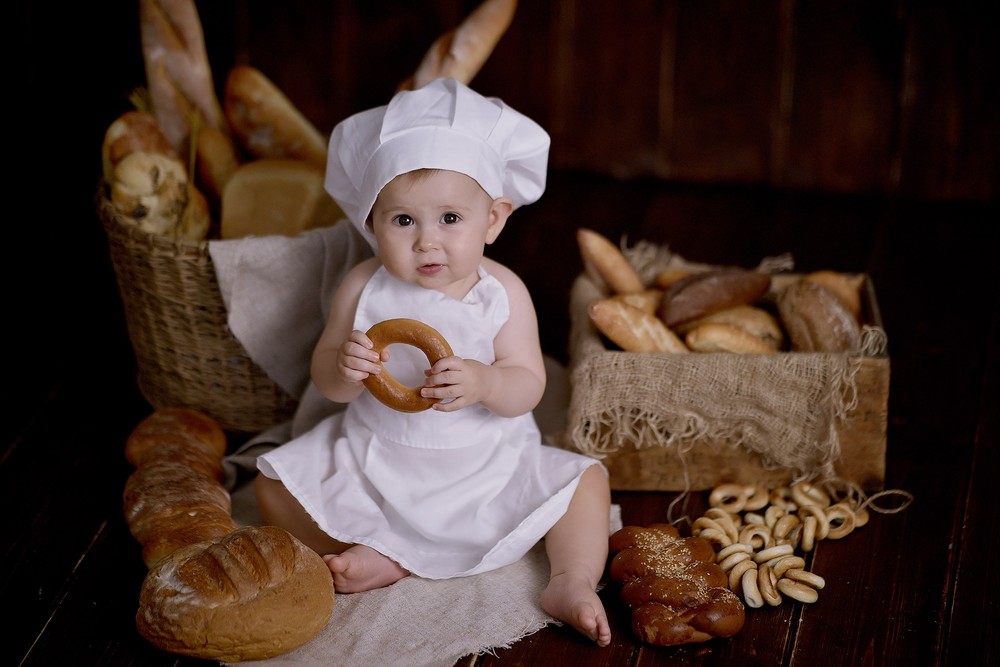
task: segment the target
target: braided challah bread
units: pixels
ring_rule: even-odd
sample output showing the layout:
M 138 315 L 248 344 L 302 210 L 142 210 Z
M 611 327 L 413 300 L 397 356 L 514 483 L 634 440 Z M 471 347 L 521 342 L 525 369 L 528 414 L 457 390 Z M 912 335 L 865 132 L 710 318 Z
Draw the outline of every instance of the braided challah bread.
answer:
M 610 579 L 621 584 L 620 598 L 631 610 L 632 629 L 641 640 L 654 645 L 667 646 L 708 641 L 713 638 L 733 636 L 743 628 L 746 610 L 738 597 L 728 589 L 728 577 L 715 562 L 715 551 L 711 543 L 699 537 L 682 538 L 674 526 L 667 524 L 653 524 L 647 527 L 626 526 L 614 533 L 609 541 L 610 563 Z

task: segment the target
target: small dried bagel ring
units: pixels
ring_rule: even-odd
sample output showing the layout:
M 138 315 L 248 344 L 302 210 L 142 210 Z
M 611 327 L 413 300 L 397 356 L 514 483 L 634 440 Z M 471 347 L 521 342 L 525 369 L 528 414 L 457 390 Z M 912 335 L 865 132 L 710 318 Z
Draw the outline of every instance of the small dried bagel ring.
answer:
M 817 506 L 821 508 L 827 507 L 830 503 L 830 496 L 820 488 L 807 482 L 799 482 L 792 485 L 791 490 L 792 498 L 799 508 L 807 506 Z
M 830 539 L 840 539 L 848 535 L 855 529 L 856 519 L 855 513 L 851 509 L 846 503 L 842 502 L 827 507 L 825 512 L 829 525 L 829 531 L 827 537 Z
M 728 573 L 729 579 L 729 587 L 731 591 L 739 595 L 742 594 L 742 578 L 746 572 L 757 570 L 757 564 L 752 560 L 744 560 L 737 563 Z
M 749 511 L 754 511 L 762 509 L 768 506 L 770 498 L 770 491 L 766 487 L 754 485 L 745 487 L 746 495 L 746 500 L 744 510 Z
M 803 603 L 815 603 L 818 599 L 818 593 L 816 590 L 796 581 L 786 578 L 782 578 L 777 581 L 776 586 L 779 592 L 786 596 Z
M 810 515 L 803 518 L 800 546 L 801 550 L 808 552 L 813 550 L 817 536 L 817 526 L 818 522 L 816 516 Z
M 792 497 L 790 488 L 786 486 L 781 486 L 772 490 L 770 494 L 770 503 L 788 512 L 792 512 L 797 509 L 797 505 Z
M 723 484 L 716 487 L 711 493 L 709 499 L 710 506 L 719 508 L 732 513 L 738 513 L 742 511 L 745 506 L 747 497 L 744 485 L 734 484 Z
M 767 548 L 756 553 L 754 560 L 758 563 L 764 563 L 772 559 L 784 556 L 791 556 L 794 552 L 794 546 L 787 544 L 783 545 L 778 545 Z
M 758 587 L 758 573 L 755 567 L 744 572 L 741 578 L 741 583 L 743 595 L 746 604 L 752 608 L 760 608 L 765 603 Z
M 784 574 L 785 578 L 802 583 L 816 590 L 819 590 L 825 587 L 825 579 L 814 573 L 801 569 L 789 569 Z
M 718 563 L 719 567 L 725 572 L 727 572 L 740 562 L 752 559 L 751 558 L 751 554 L 744 552 L 735 552 L 730 554 L 720 561 Z
M 757 579 L 758 589 L 764 601 L 771 606 L 778 606 L 782 601 L 782 597 L 776 589 L 777 578 L 769 566 L 765 565 L 758 567 L 758 577 Z
M 744 527 L 739 534 L 738 541 L 751 546 L 756 549 L 762 549 L 774 546 L 774 540 L 771 531 L 765 526 L 759 526 L 750 524 Z
M 825 510 L 817 506 L 811 505 L 800 507 L 799 514 L 803 519 L 803 523 L 811 516 L 816 518 L 815 537 L 818 540 L 826 539 L 829 533 L 830 527 L 830 523 Z
M 430 365 L 453 354 L 451 347 L 441 334 L 432 327 L 419 321 L 405 318 L 397 318 L 383 321 L 375 324 L 365 333 L 374 345 L 374 350 L 380 354 L 388 345 L 396 343 L 410 345 L 419 349 L 426 355 Z M 383 368 L 380 374 L 371 374 L 364 380 L 364 384 L 374 397 L 387 406 L 401 412 L 411 413 L 425 411 L 440 400 L 420 396 L 420 387 L 406 387 Z
M 788 570 L 795 569 L 805 569 L 805 560 L 798 556 L 783 556 L 768 562 L 776 578 L 781 579 Z
M 726 558 L 736 553 L 742 553 L 752 555 L 754 551 L 749 544 L 735 543 L 733 544 L 722 548 L 716 555 L 716 562 L 719 563 L 723 562 Z

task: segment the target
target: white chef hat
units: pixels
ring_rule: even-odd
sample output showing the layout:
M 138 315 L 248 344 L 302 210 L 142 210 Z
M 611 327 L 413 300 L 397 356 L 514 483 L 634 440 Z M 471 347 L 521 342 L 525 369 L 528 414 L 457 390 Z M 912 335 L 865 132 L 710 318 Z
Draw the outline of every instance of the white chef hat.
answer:
M 505 196 L 513 200 L 515 208 L 536 201 L 545 189 L 549 136 L 539 125 L 496 98 L 485 98 L 453 78 L 439 78 L 416 90 L 397 93 L 388 104 L 353 115 L 337 125 L 331 135 L 326 171 L 325 188 L 374 249 L 377 242 L 365 223 L 379 192 L 397 175 L 423 168 L 455 171 L 472 177 L 493 198 Z

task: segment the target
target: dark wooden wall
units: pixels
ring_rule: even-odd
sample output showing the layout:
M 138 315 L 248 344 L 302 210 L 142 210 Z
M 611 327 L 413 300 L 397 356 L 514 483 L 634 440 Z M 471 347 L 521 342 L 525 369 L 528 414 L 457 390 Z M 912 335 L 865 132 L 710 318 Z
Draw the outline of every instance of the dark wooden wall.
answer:
M 752 186 L 770 192 L 791 190 L 912 200 L 994 202 L 998 193 L 998 56 L 996 23 L 989 20 L 989 2 L 930 0 L 521 0 L 513 23 L 473 85 L 484 93 L 499 96 L 540 122 L 553 134 L 552 173 L 600 175 L 665 184 Z M 7 171 L 4 278 L 13 385 L 27 406 L 76 361 L 128 363 L 131 359 L 105 239 L 94 211 L 93 198 L 100 171 L 100 144 L 107 125 L 128 106 L 127 93 L 144 82 L 136 0 L 56 4 L 19 0 L 11 5 L 7 66 L 12 83 L 7 96 Z M 439 35 L 460 22 L 478 3 L 472 0 L 198 0 L 207 45 L 220 88 L 230 65 L 246 61 L 268 74 L 324 133 L 348 114 L 386 101 Z M 597 210 L 615 216 L 613 201 L 598 201 L 586 191 Z M 549 290 L 548 278 L 532 283 Z M 611 219 L 601 229 L 616 233 Z
M 521 0 L 512 25 L 474 84 L 484 94 L 498 95 L 545 126 L 553 135 L 552 167 L 608 173 L 623 178 L 646 176 L 680 181 L 738 183 L 834 192 L 870 192 L 945 199 L 986 199 L 998 195 L 998 61 L 994 26 L 986 18 L 987 3 L 907 0 L 622 0 L 616 3 L 579 0 Z M 386 101 L 396 84 L 414 68 L 431 42 L 475 7 L 476 0 L 406 1 L 402 0 L 268 1 L 222 2 L 200 1 L 209 43 L 222 77 L 229 58 L 255 65 L 271 76 L 321 129 L 327 130 L 349 113 Z

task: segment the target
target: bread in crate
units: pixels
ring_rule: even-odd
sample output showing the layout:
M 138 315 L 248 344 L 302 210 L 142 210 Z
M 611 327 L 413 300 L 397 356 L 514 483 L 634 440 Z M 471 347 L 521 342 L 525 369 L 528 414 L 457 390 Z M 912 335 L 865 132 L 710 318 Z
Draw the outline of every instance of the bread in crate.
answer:
M 815 274 L 769 273 L 766 265 L 787 269 L 787 263 L 763 262 L 761 271 L 690 263 L 662 248 L 644 242 L 623 253 L 644 292 L 657 292 L 656 317 L 685 342 L 686 351 L 630 351 L 609 337 L 593 315 L 594 304 L 627 298 L 615 292 L 581 243 L 585 272 L 575 280 L 571 294 L 570 374 L 572 387 L 565 446 L 601 458 L 610 471 L 612 488 L 627 490 L 705 490 L 724 482 L 783 484 L 796 477 L 839 478 L 867 489 L 880 488 L 884 480 L 889 361 L 874 292 L 865 275 L 826 271 Z M 702 307 L 711 291 L 717 303 L 705 309 L 686 302 L 687 315 L 664 318 L 669 296 L 686 290 L 691 298 L 714 281 L 721 291 L 703 290 Z M 852 326 L 842 314 L 851 310 L 849 303 L 828 308 L 834 290 L 824 286 L 820 301 L 808 298 L 823 280 L 856 292 L 860 311 Z M 636 291 L 633 315 L 643 310 Z

